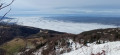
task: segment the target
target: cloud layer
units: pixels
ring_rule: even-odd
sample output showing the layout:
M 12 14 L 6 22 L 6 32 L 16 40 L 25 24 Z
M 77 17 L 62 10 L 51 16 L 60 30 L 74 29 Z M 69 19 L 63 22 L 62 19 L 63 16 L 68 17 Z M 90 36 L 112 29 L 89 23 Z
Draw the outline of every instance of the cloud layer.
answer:
M 79 14 L 83 13 L 84 14 L 88 13 L 97 14 L 105 14 L 103 13 L 108 14 L 120 14 L 120 9 L 119 4 L 120 6 L 120 0 L 15 0 L 15 1 L 11 7 L 12 7 L 12 11 L 11 11 L 14 15 L 14 13 L 21 14 L 25 14 L 23 13 L 29 14 L 33 13 L 34 14 Z M 8 2 L 8 0 L 5 1 Z

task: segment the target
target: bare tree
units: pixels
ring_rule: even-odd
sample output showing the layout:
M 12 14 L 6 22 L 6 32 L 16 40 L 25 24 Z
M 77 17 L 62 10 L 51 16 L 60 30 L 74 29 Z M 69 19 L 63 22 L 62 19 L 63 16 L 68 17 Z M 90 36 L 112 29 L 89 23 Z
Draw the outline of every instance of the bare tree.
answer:
M 11 5 L 14 1 L 15 0 L 11 0 L 11 2 L 9 4 L 5 5 L 5 3 L 4 3 L 0 0 L 0 11 L 5 8 Z M 5 16 L 11 11 L 11 7 L 0 19 L 1 22 Z

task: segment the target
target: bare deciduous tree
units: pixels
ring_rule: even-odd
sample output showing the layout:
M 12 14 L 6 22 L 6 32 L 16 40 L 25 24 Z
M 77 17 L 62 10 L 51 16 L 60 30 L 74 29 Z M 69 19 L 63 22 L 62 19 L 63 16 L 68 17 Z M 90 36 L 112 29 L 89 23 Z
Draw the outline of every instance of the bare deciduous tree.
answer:
M 5 8 L 11 5 L 14 1 L 15 0 L 11 0 L 11 2 L 9 4 L 5 5 L 5 3 L 4 3 L 0 0 L 0 11 Z M 0 19 L 1 22 L 5 16 L 11 11 L 11 7 Z

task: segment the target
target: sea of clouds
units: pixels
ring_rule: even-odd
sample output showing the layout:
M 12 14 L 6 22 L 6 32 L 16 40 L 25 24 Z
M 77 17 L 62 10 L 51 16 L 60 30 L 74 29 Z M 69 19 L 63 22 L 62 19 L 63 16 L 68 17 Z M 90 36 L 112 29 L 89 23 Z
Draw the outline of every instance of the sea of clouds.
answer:
M 40 28 L 45 29 L 56 30 L 54 31 L 64 32 L 76 34 L 78 34 L 84 31 L 87 31 L 96 29 L 100 29 L 103 28 L 101 29 L 108 28 L 114 28 L 117 26 L 111 25 L 107 25 L 95 23 L 81 23 L 67 22 L 56 20 L 52 20 L 46 19 L 42 17 L 11 17 L 16 19 L 14 19 L 10 22 L 15 22 L 20 25 L 28 26 Z

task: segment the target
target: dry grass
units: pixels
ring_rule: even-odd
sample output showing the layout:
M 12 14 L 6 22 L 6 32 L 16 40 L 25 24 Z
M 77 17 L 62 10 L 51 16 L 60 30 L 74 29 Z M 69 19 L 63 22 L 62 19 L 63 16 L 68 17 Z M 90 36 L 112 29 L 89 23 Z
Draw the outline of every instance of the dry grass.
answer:
M 8 42 L 7 42 L 0 46 L 0 49 L 2 49 L 6 51 L 7 52 L 6 55 L 14 55 L 15 53 L 15 55 L 19 52 L 24 51 L 26 49 L 36 49 L 36 47 L 41 47 L 39 45 L 43 44 L 47 41 L 41 37 L 37 38 L 29 38 L 25 39 L 21 38 L 15 38 L 12 40 Z
M 12 55 L 13 53 L 17 53 L 18 52 L 23 48 L 25 47 L 25 41 L 24 40 L 19 38 L 17 38 L 13 39 L 13 40 L 6 43 L 1 46 L 0 47 L 2 49 L 6 50 L 7 51 L 7 55 Z

